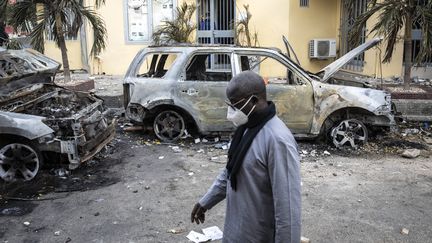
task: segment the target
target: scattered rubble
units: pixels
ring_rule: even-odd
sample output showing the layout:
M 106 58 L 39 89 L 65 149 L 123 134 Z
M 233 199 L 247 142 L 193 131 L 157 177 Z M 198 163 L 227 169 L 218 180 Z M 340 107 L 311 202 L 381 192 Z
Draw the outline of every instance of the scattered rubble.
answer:
M 409 229 L 406 228 L 402 228 L 401 230 L 401 234 L 404 235 L 408 235 L 409 233 Z
M 186 237 L 190 240 L 196 243 L 203 242 L 205 242 L 219 240 L 223 238 L 223 232 L 217 226 L 214 226 L 210 227 L 203 229 L 202 230 L 204 234 L 199 233 L 194 231 L 190 231 L 188 235 Z
M 417 158 L 419 155 L 420 157 L 421 151 L 417 149 L 408 149 L 404 151 L 401 155 L 403 157 L 413 159 L 413 158 Z
M 301 239 L 301 241 L 299 242 L 304 243 L 310 243 L 311 242 L 310 239 L 302 236 Z
M 167 231 L 167 233 L 178 234 L 185 232 L 184 231 L 184 230 L 180 228 L 181 229 L 171 229 Z

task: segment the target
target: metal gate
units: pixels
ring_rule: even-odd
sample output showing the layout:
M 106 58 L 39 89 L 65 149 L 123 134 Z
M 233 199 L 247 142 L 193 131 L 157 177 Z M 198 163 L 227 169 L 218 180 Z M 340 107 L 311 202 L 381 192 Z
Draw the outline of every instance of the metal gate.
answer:
M 360 38 L 360 42 L 356 45 L 350 44 L 348 38 L 349 32 L 352 28 L 356 18 L 367 10 L 368 0 L 342 0 L 341 27 L 341 31 L 340 52 L 342 56 L 359 45 L 364 43 L 366 38 L 366 26 L 363 26 L 362 33 Z M 342 68 L 354 71 L 363 71 L 364 63 L 364 52 L 356 57 L 350 62 Z
M 197 16 L 198 18 L 197 42 L 203 44 L 234 44 L 235 32 L 235 0 L 198 0 L 198 12 Z M 212 69 L 227 69 L 230 65 L 229 55 L 211 55 L 209 61 L 207 61 L 207 68 Z

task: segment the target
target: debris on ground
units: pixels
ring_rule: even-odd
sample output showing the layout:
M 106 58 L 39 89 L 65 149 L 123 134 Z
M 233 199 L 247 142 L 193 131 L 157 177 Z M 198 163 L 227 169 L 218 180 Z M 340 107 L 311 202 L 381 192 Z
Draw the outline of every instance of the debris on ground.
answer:
M 182 229 L 171 229 L 167 231 L 167 233 L 178 234 L 182 233 L 185 231 Z
M 143 126 L 131 126 L 129 127 L 125 127 L 124 126 L 123 131 L 128 132 L 136 131 L 140 131 L 144 129 Z
M 407 158 L 412 158 L 410 159 L 417 158 L 419 155 L 420 157 L 421 151 L 419 149 L 406 149 L 401 155 L 402 157 Z
M 206 242 L 210 240 L 208 237 L 203 234 L 193 231 L 190 231 L 188 235 L 186 237 L 191 241 L 195 243 Z
M 406 228 L 402 228 L 401 230 L 401 234 L 404 235 L 408 235 L 409 233 L 409 229 Z
M 310 239 L 302 236 L 301 239 L 301 241 L 299 242 L 304 243 L 310 243 L 311 242 Z
M 175 152 L 173 153 L 178 153 L 182 152 L 182 151 L 179 146 L 171 146 L 171 149 Z
M 217 240 L 219 240 L 223 238 L 223 232 L 216 226 L 211 226 L 213 227 L 209 227 L 202 230 L 205 236 L 206 236 L 212 240 L 212 241 Z
M 217 226 L 214 226 L 210 227 L 202 229 L 202 230 L 204 234 L 199 233 L 194 231 L 190 231 L 190 232 L 186 237 L 190 240 L 196 243 L 201 242 L 205 242 L 219 240 L 223 238 L 223 232 Z
M 213 146 L 217 149 L 219 149 L 225 150 L 229 149 L 230 145 L 230 143 L 218 143 Z
M 55 231 L 54 234 L 56 236 L 60 236 L 60 231 Z
M 426 144 L 432 145 L 432 138 L 428 137 L 424 137 L 423 139 L 425 143 L 428 143 Z
M 64 168 L 59 168 L 54 170 L 53 169 L 53 174 L 56 176 L 61 178 L 64 179 L 68 176 L 70 175 L 70 171 L 69 171 Z

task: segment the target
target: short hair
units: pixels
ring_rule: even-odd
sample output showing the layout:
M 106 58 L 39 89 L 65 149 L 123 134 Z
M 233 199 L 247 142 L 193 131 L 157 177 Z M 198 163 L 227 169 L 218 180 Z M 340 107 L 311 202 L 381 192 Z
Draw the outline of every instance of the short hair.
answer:
M 226 90 L 226 94 L 228 98 L 233 97 L 242 98 L 246 98 L 252 95 L 256 95 L 259 98 L 266 100 L 266 87 L 263 78 L 259 75 L 252 71 L 245 71 L 233 77 L 230 81 Z

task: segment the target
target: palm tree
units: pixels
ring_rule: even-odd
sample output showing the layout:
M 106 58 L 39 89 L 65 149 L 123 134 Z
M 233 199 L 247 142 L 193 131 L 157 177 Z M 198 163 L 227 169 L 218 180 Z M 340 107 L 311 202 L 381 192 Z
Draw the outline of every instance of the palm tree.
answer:
M 383 62 L 387 62 L 391 61 L 394 48 L 399 38 L 399 31 L 404 30 L 404 60 L 405 64 L 404 71 L 404 89 L 408 89 L 411 81 L 412 55 L 412 29 L 414 22 L 421 26 L 422 34 L 421 45 L 419 54 L 415 57 L 414 64 L 420 64 L 432 55 L 432 1 L 428 0 L 370 0 L 367 11 L 360 15 L 356 20 L 350 36 L 350 43 L 358 43 L 364 27 L 367 21 L 373 16 L 378 16 L 377 22 L 369 33 L 375 32 L 376 35 L 383 36 L 387 44 L 386 47 Z
M 105 3 L 105 0 L 95 0 L 95 8 L 84 6 L 84 0 L 21 0 L 12 5 L 9 22 L 17 29 L 29 31 L 32 46 L 40 52 L 44 52 L 45 34 L 50 31 L 54 40 L 61 51 L 65 81 L 70 81 L 70 70 L 65 37 L 77 37 L 80 29 L 83 25 L 86 19 L 92 27 L 94 39 L 90 55 L 94 56 L 98 55 L 106 46 L 106 30 L 104 21 L 95 10 Z

